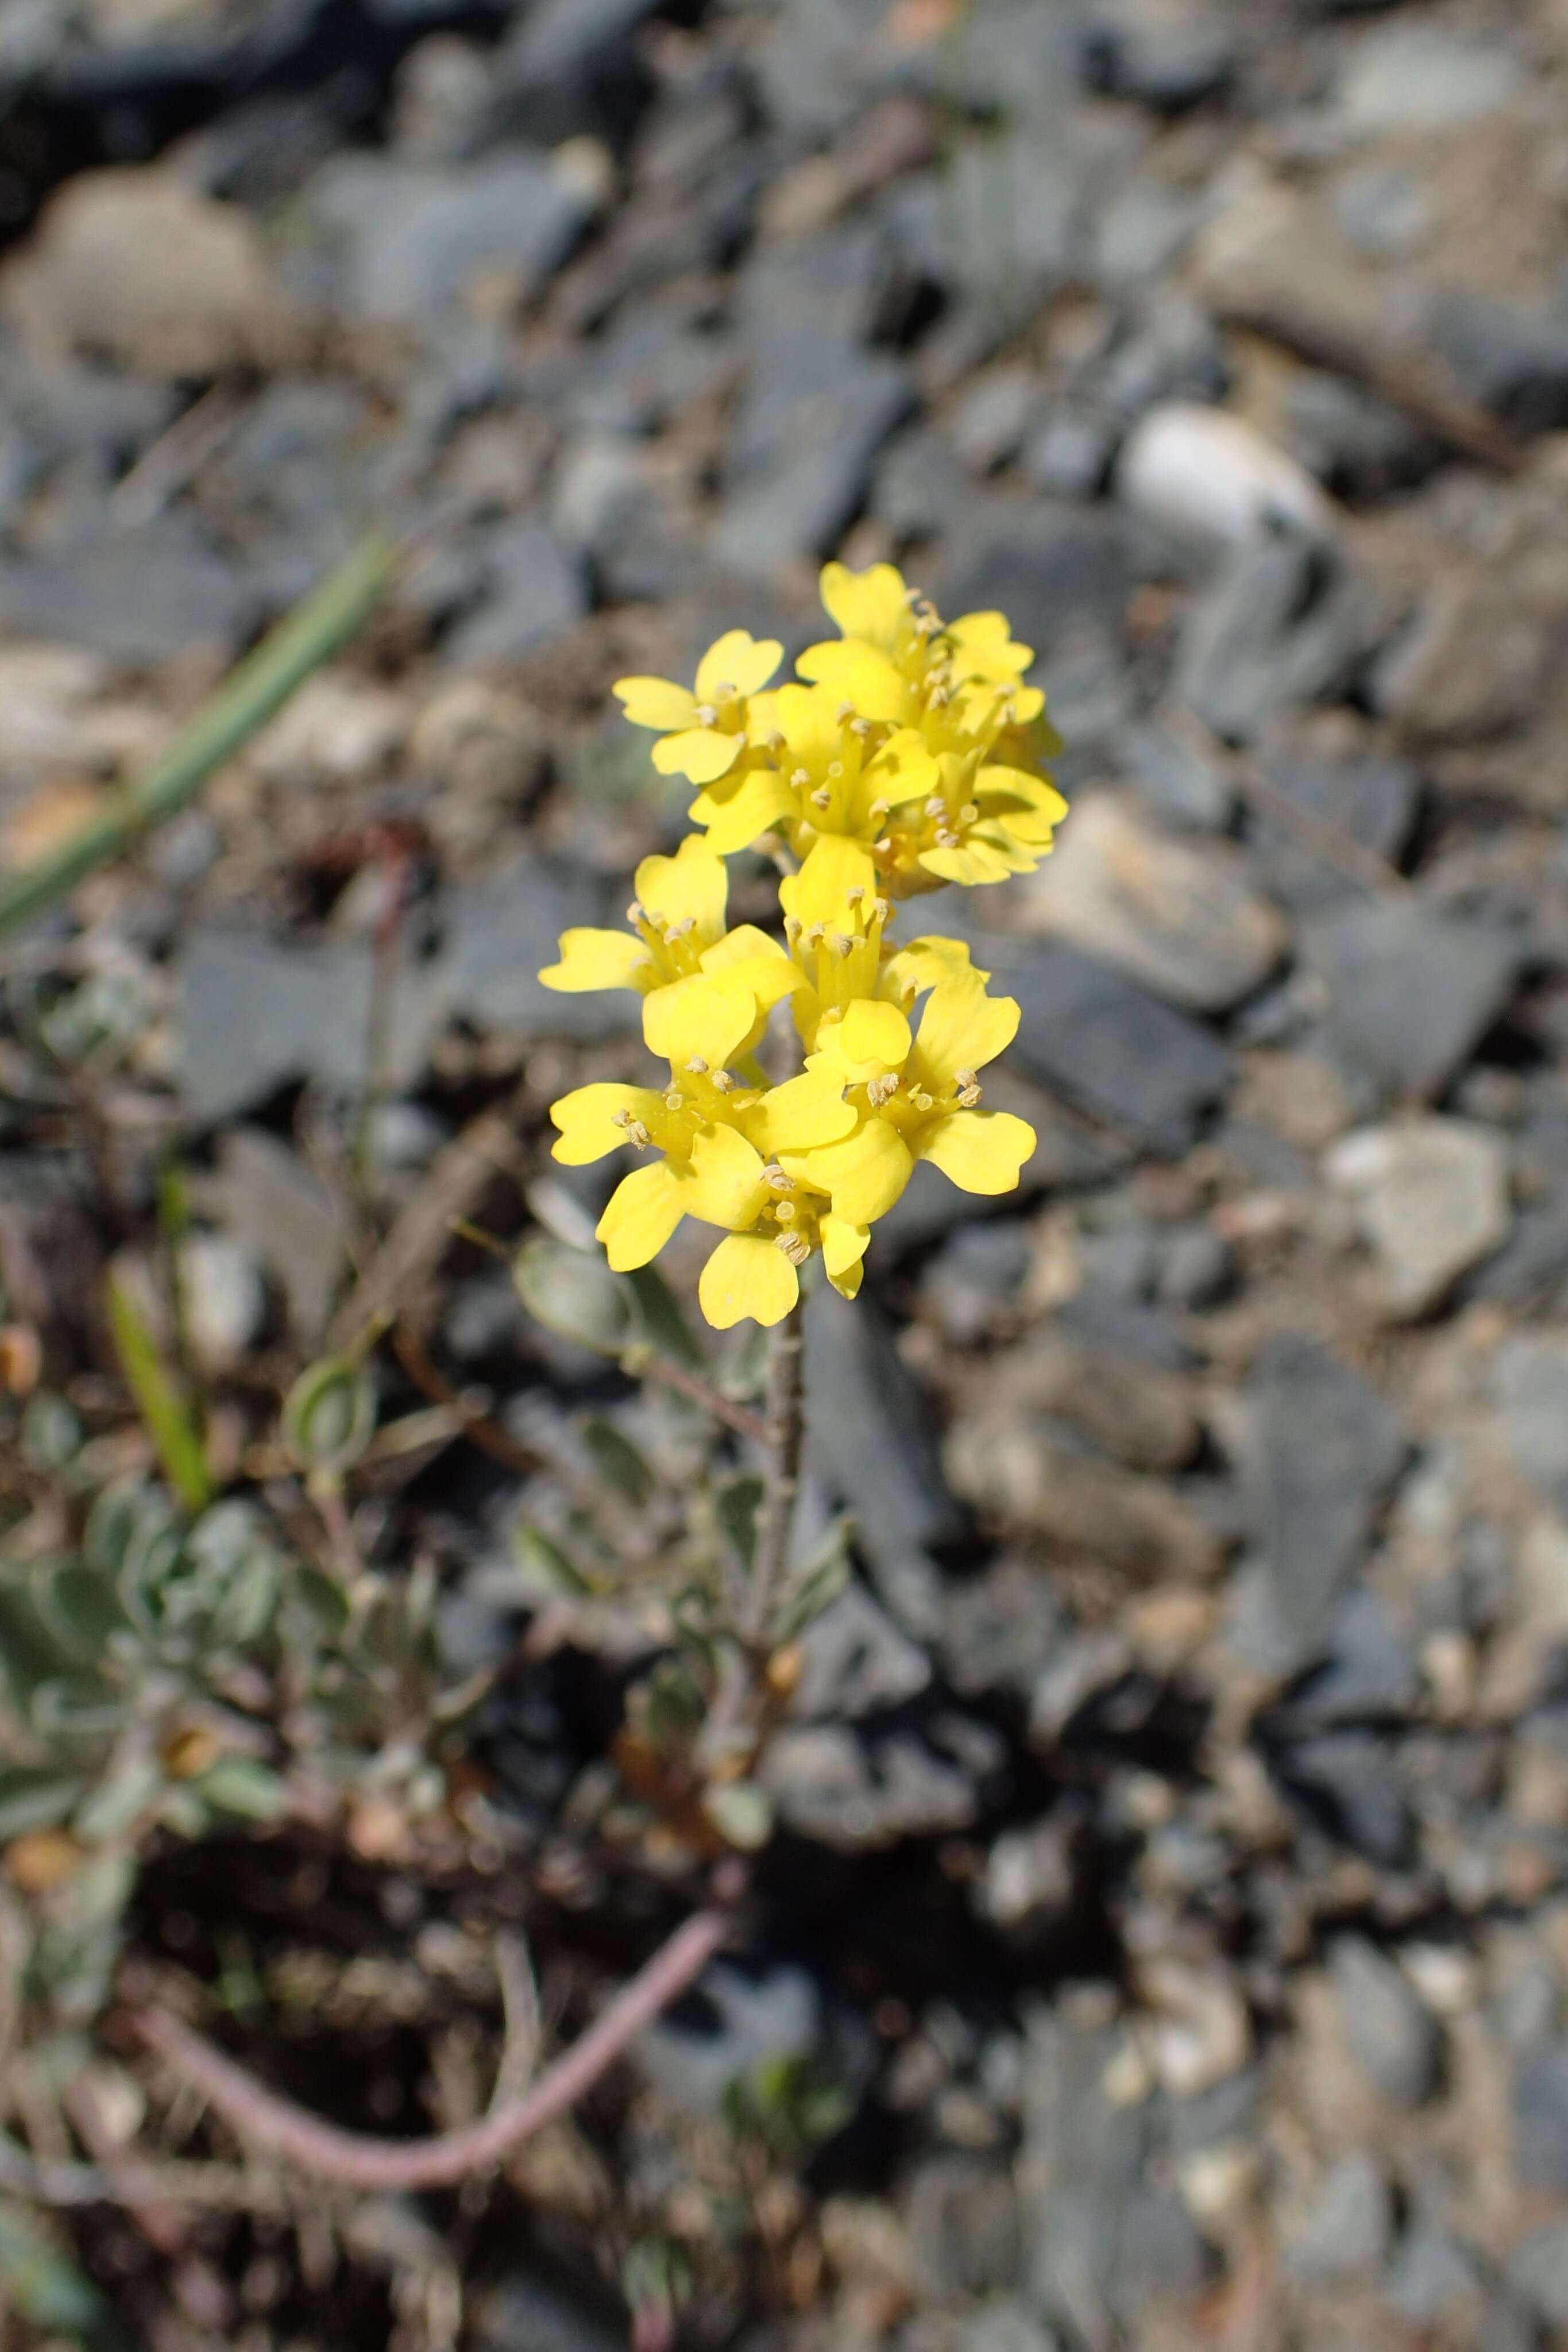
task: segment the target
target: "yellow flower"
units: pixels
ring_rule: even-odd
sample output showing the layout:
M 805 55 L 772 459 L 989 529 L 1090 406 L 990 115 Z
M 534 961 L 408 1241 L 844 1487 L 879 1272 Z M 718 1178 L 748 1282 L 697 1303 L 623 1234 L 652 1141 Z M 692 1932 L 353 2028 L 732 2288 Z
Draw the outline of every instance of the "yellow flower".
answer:
M 751 1027 L 756 1000 L 726 976 L 716 982 L 700 976 L 659 992 L 645 1007 L 650 1034 L 670 1058 L 666 1089 L 604 1083 L 580 1087 L 552 1105 L 556 1158 L 568 1165 L 588 1165 L 624 1145 L 662 1155 L 622 1180 L 596 1227 L 613 1269 L 628 1272 L 651 1261 L 687 1215 L 759 1244 L 777 1263 L 764 1265 L 755 1251 L 716 1251 L 717 1268 L 701 1295 L 705 1313 L 723 1328 L 747 1314 L 770 1323 L 788 1311 L 799 1294 L 799 1267 L 820 1246 L 831 1278 L 853 1296 L 866 1235 L 852 1235 L 828 1199 L 784 1172 L 781 1156 L 843 1138 L 852 1129 L 856 1116 L 834 1071 L 809 1071 L 776 1087 L 747 1085 L 725 1066 Z
M 1044 697 L 1019 681 L 1034 657 L 1031 649 L 1013 641 L 1000 613 L 973 613 L 947 625 L 890 564 L 857 574 L 832 563 L 822 572 L 823 601 L 844 637 L 809 647 L 797 666 L 876 740 L 889 729 L 894 740 L 917 733 L 930 761 L 926 788 L 919 793 L 887 795 L 886 818 L 873 838 L 880 885 L 894 897 L 915 895 L 947 880 L 977 885 L 1032 869 L 1051 846 L 1052 829 L 1068 806 L 1038 763 L 1061 744 L 1044 720 Z
M 764 832 L 781 825 L 802 856 L 818 835 L 844 836 L 869 845 L 877 838 L 891 809 L 928 795 L 939 782 L 937 765 L 920 733 L 911 727 L 890 730 L 859 716 L 841 695 L 829 688 L 793 684 L 758 698 L 753 710 L 758 747 L 755 761 L 742 773 L 722 779 L 699 794 L 691 810 L 694 821 L 706 827 L 709 847 L 724 856 L 750 845 Z
M 894 909 L 876 891 L 872 861 L 864 847 L 841 836 L 822 836 L 811 849 L 799 873 L 781 880 L 779 890 L 786 936 L 799 980 L 791 1002 L 796 1027 L 808 1055 L 816 1049 L 823 1023 L 837 1021 L 856 999 L 881 999 L 907 1010 L 918 994 L 943 979 L 972 971 L 968 949 L 963 942 L 938 937 L 915 940 L 894 953 L 883 934 Z
M 787 1171 L 829 1192 L 834 1212 L 853 1223 L 868 1225 L 895 1204 L 919 1160 L 930 1160 L 964 1190 L 986 1195 L 1013 1190 L 1037 1140 L 1028 1123 L 1011 1114 L 981 1111 L 978 1071 L 1005 1048 L 1017 1031 L 1019 1008 L 1012 999 L 988 997 L 979 974 L 970 971 L 942 978 L 933 989 L 915 1036 L 903 1012 L 888 1002 L 852 1003 L 838 1020 L 823 1024 L 808 1072 L 841 1078 L 858 1115 L 854 1132 L 841 1140 L 781 1157 Z
M 792 989 L 794 975 L 781 948 L 758 927 L 747 925 L 726 930 L 728 871 L 697 835 L 686 836 L 674 856 L 645 857 L 635 870 L 636 897 L 627 910 L 628 932 L 578 926 L 560 935 L 560 961 L 538 973 L 544 986 L 563 993 L 630 987 L 648 998 L 695 976 L 726 973 L 751 987 L 762 1012 Z
M 746 630 L 734 629 L 720 636 L 697 665 L 695 691 L 656 677 L 631 677 L 617 681 L 612 688 L 632 723 L 657 730 L 663 739 L 653 748 L 653 763 L 661 773 L 682 775 L 700 786 L 728 773 L 747 748 L 749 699 L 768 685 L 782 657 L 782 646 L 774 640 L 754 640 Z

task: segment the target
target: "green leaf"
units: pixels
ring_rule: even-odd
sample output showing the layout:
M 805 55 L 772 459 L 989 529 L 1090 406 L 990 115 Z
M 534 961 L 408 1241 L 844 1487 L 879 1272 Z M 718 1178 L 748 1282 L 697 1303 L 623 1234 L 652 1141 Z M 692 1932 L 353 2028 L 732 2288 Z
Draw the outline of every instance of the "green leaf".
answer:
M 62 1775 L 51 1767 L 14 1767 L 0 1769 L 0 1842 L 6 1842 L 32 1831 L 57 1826 L 69 1817 L 88 1785 L 82 1778 Z
M 760 1851 L 771 1839 L 775 1824 L 774 1809 L 767 1791 L 755 1781 L 739 1780 L 706 1789 L 702 1799 L 702 1811 L 712 1825 L 729 1844 L 745 1853 Z
M 279 1820 L 287 1810 L 287 1793 L 281 1776 L 255 1759 L 236 1755 L 223 1758 L 189 1784 L 193 1792 L 218 1811 L 261 1822 Z
M 642 1339 L 657 1351 L 695 1370 L 706 1363 L 705 1352 L 690 1327 L 675 1294 L 655 1266 L 649 1265 L 620 1277 L 632 1295 Z
M 14 2205 L 0 2206 L 0 2277 L 16 2311 L 34 2327 L 71 2337 L 96 2352 L 131 2352 L 130 2339 L 120 2328 L 99 2292 L 72 2263 L 55 2250 Z
M 764 1480 L 748 1474 L 718 1486 L 714 1498 L 721 1528 L 743 1569 L 749 1572 L 755 1559 L 758 1518 L 765 1494 Z
M 540 1591 L 549 1593 L 564 1592 L 578 1597 L 591 1597 L 593 1587 L 566 1554 L 550 1538 L 530 1522 L 523 1522 L 515 1532 L 513 1549 L 517 1566 L 530 1582 L 536 1582 Z
M 336 1475 L 360 1460 L 373 1437 L 377 1420 L 377 1403 L 373 1381 L 366 1365 L 348 1357 L 327 1358 L 308 1368 L 295 1382 L 285 1403 L 282 1420 L 283 1439 L 302 1472 Z
M 610 1356 L 619 1355 L 633 1336 L 631 1294 L 599 1255 L 576 1250 L 546 1233 L 530 1234 L 511 1260 L 513 1283 L 527 1311 L 547 1329 L 591 1351 Z
M 111 1274 L 107 1286 L 110 1327 L 124 1374 L 171 1485 L 186 1510 L 194 1516 L 205 1509 L 213 1492 L 203 1440 L 191 1406 L 171 1369 L 166 1364 L 128 1286 Z
M 64 1562 L 38 1579 L 35 1595 L 38 1614 L 66 1655 L 82 1666 L 94 1666 L 103 1655 L 113 1634 L 125 1630 L 130 1622 L 109 1578 L 80 1562 Z
M 11 1570 L 0 1580 L 0 1676 L 18 1708 L 27 1707 L 36 1690 L 70 1664 L 68 1657 L 39 1614 L 33 1591 L 16 1570 Z
M 63 1398 L 48 1391 L 39 1391 L 29 1399 L 22 1415 L 20 1440 L 23 1457 L 33 1469 L 47 1474 L 63 1470 L 79 1451 L 83 1438 L 82 1425 L 72 1406 Z
M 793 1639 L 839 1598 L 848 1584 L 851 1570 L 850 1548 L 854 1524 L 851 1515 L 841 1515 L 783 1594 L 769 1626 L 769 1642 L 776 1647 Z
M 580 1434 L 595 1466 L 610 1487 L 638 1507 L 645 1505 L 654 1492 L 656 1476 L 638 1449 L 612 1423 L 596 1416 L 584 1422 Z

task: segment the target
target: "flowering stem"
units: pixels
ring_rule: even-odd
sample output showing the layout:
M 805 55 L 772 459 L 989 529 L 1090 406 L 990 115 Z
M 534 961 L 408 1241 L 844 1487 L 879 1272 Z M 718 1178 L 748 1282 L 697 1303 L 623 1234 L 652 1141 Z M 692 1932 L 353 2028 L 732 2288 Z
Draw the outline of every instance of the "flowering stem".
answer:
M 498 2164 L 514 2147 L 564 2112 L 590 2090 L 638 2035 L 696 1980 L 729 1933 L 731 1912 L 721 1902 L 691 1916 L 623 1988 L 590 2029 L 525 2092 L 466 2127 L 418 2141 L 386 2139 L 350 2132 L 325 2122 L 265 2087 L 165 2010 L 138 2011 L 131 2021 L 141 2040 L 218 2112 L 247 2146 L 290 2160 L 317 2176 L 363 2190 L 413 2190 L 453 2185 Z
M 775 1599 L 788 1572 L 804 1430 L 802 1364 L 803 1328 L 799 1306 L 772 1332 L 765 1402 L 768 1455 L 764 1504 L 758 1528 L 753 1570 L 741 1608 L 739 1632 L 748 1649 L 755 1654 L 766 1648 Z

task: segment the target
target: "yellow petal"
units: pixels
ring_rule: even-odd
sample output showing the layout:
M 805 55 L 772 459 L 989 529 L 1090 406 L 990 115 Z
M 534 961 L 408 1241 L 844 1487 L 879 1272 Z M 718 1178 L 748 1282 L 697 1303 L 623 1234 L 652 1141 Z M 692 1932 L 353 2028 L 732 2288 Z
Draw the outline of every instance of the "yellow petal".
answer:
M 889 650 L 895 646 L 908 614 L 907 586 L 901 573 L 892 564 L 879 563 L 857 573 L 838 562 L 828 562 L 821 572 L 820 585 L 823 605 L 846 637 L 859 637 Z
M 684 1188 L 667 1161 L 632 1171 L 616 1187 L 596 1227 L 596 1237 L 604 1244 L 611 1267 L 617 1272 L 630 1272 L 649 1264 L 673 1234 L 685 1213 Z
M 750 990 L 723 975 L 714 978 L 701 972 L 653 992 L 643 1002 L 644 1039 L 653 1053 L 669 1060 L 678 1073 L 695 1057 L 706 1061 L 711 1070 L 721 1070 L 739 1048 L 756 1021 L 756 1001 Z
M 997 610 L 961 615 L 948 630 L 956 649 L 955 669 L 960 677 L 974 676 L 1001 681 L 1022 676 L 1034 662 L 1034 649 L 1011 639 L 1009 625 L 1005 615 Z
M 664 732 L 691 726 L 696 705 L 693 693 L 671 681 L 642 676 L 624 677 L 615 682 L 612 690 L 622 704 L 626 719 L 632 723 Z
M 747 1130 L 766 1160 L 833 1142 L 849 1135 L 855 1125 L 856 1112 L 843 1099 L 843 1080 L 832 1071 L 810 1071 L 770 1089 L 746 1117 Z
M 901 729 L 878 753 L 862 776 L 862 793 L 867 803 L 879 798 L 897 806 L 917 798 L 925 798 L 941 786 L 941 773 L 936 761 L 915 729 Z
M 587 1165 L 601 1159 L 630 1140 L 624 1126 L 616 1123 L 615 1114 L 623 1113 L 640 1121 L 653 1132 L 666 1115 L 664 1097 L 652 1090 L 610 1081 L 581 1087 L 553 1103 L 549 1116 L 560 1132 L 552 1148 L 552 1157 L 565 1165 Z
M 989 763 L 979 770 L 975 781 L 975 797 L 988 811 L 1026 806 L 1056 822 L 1060 822 L 1069 814 L 1069 803 L 1050 780 L 1014 767 Z
M 822 1033 L 822 1045 L 835 1058 L 841 1057 L 861 1078 L 904 1067 L 913 1043 L 908 1023 L 902 1012 L 889 1002 L 858 1000 L 848 1004 L 841 1021 Z
M 652 971 L 651 955 L 643 940 L 632 934 L 590 928 L 574 928 L 563 933 L 559 941 L 560 961 L 540 971 L 538 977 L 544 986 L 559 992 L 578 992 L 617 988 L 637 988 L 641 977 Z
M 679 774 L 698 786 L 713 782 L 731 770 L 744 747 L 742 737 L 700 727 L 664 736 L 653 748 L 651 755 L 653 766 L 663 775 Z
M 868 845 L 844 835 L 820 835 L 810 848 L 798 873 L 780 882 L 779 898 L 785 913 L 795 916 L 807 929 L 820 922 L 833 931 L 850 928 L 850 894 L 858 888 L 869 898 L 876 894 L 876 869 Z
M 768 1328 L 777 1324 L 792 1310 L 799 1299 L 799 1278 L 794 1265 L 772 1242 L 756 1234 L 732 1234 L 721 1242 L 709 1259 L 699 1280 L 698 1297 L 706 1319 L 716 1328 L 726 1329 L 748 1318 Z
M 701 835 L 687 835 L 674 856 L 650 856 L 641 861 L 635 871 L 635 896 L 656 928 L 670 928 L 688 919 L 694 920 L 698 938 L 706 943 L 718 938 L 724 929 L 727 893 L 727 870 Z
M 830 1272 L 829 1279 L 840 1296 L 851 1301 L 857 1297 L 863 1279 L 863 1262 L 858 1259 L 838 1274 Z
M 977 975 L 972 974 L 939 984 L 927 998 L 917 1037 L 917 1056 L 923 1072 L 942 1091 L 951 1087 L 958 1071 L 977 1071 L 1006 1049 L 1017 1034 L 1020 1007 L 1009 997 L 988 997 Z
M 799 985 L 800 975 L 786 950 L 758 926 L 740 924 L 703 951 L 700 963 L 705 973 L 724 973 L 751 989 L 759 1006 L 770 1007 Z
M 786 1171 L 801 1174 L 808 1182 L 831 1193 L 834 1213 L 852 1223 L 868 1225 L 893 1207 L 907 1183 L 915 1163 L 909 1150 L 892 1126 L 873 1113 L 848 1139 L 800 1155 L 783 1155 Z
M 910 712 L 911 688 L 890 655 L 873 645 L 858 641 L 825 641 L 804 650 L 796 666 L 801 677 L 828 689 L 836 702 L 849 700 L 859 716 L 878 723 L 900 724 Z
M 922 868 L 939 878 L 967 887 L 989 885 L 1008 878 L 1018 868 L 1015 863 L 991 845 L 971 834 L 966 842 L 957 847 L 931 849 L 922 853 L 917 862 Z
M 1016 1188 L 1022 1168 L 1036 1150 L 1036 1133 L 1026 1121 L 1009 1113 L 977 1110 L 957 1110 L 936 1121 L 921 1134 L 916 1147 L 920 1157 L 929 1160 L 963 1190 L 978 1194 L 999 1194 Z
M 853 1223 L 830 1211 L 821 1220 L 821 1233 L 825 1269 L 836 1286 L 843 1288 L 843 1277 L 853 1272 L 854 1286 L 858 1290 L 860 1271 L 870 1240 L 869 1227 Z M 844 1294 L 853 1297 L 852 1288 Z
M 763 769 L 747 773 L 736 792 L 722 800 L 704 792 L 693 803 L 691 813 L 694 821 L 706 828 L 708 845 L 722 857 L 751 845 L 763 834 L 795 812 L 795 796 L 782 775 L 774 770 Z
M 782 660 L 783 647 L 777 640 L 754 640 L 745 629 L 735 629 L 723 634 L 703 657 L 696 671 L 696 699 L 703 704 L 718 700 L 727 688 L 737 696 L 747 697 L 765 688 Z
M 771 1196 L 762 1176 L 763 1159 L 753 1144 L 735 1128 L 721 1124 L 697 1135 L 693 1143 L 688 1172 L 683 1190 L 683 1209 L 701 1221 L 736 1230 L 751 1226 Z
M 990 976 L 972 965 L 969 946 L 961 940 L 933 935 L 914 940 L 890 958 L 883 969 L 883 978 L 890 983 L 894 995 L 904 996 L 910 983 L 921 993 L 946 980 L 966 980 L 973 972 L 982 982 Z

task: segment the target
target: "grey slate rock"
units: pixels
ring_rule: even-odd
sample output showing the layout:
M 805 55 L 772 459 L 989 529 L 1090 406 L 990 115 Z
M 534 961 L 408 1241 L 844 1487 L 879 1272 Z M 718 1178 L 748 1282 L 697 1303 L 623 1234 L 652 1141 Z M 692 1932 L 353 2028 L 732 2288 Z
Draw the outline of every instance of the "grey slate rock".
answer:
M 1335 1724 L 1399 1714 L 1409 1709 L 1419 1690 L 1419 1675 L 1412 1647 L 1392 1622 L 1379 1597 L 1363 1587 L 1353 1585 L 1337 1605 L 1328 1632 L 1326 1655 L 1291 1692 L 1288 1711 L 1293 1727 L 1324 1728 Z
M 1441 2028 L 1402 1969 L 1364 1937 L 1345 1936 L 1336 1939 L 1330 1955 L 1330 1976 L 1343 2034 L 1350 2050 L 1385 2096 L 1403 2107 L 1419 2106 L 1437 2088 L 1442 2060 Z
M 1223 831 L 1228 827 L 1234 804 L 1234 793 L 1217 766 L 1191 747 L 1155 726 L 1139 724 L 1124 729 L 1114 746 L 1125 774 L 1163 814 L 1178 824 L 1201 830 Z
M 1505 1449 L 1519 1471 L 1542 1496 L 1568 1515 L 1568 1340 L 1556 1334 L 1517 1332 L 1505 1339 L 1493 1359 L 1492 1380 L 1497 1422 Z
M 808 1458 L 823 1483 L 856 1517 L 858 1545 L 868 1559 L 880 1597 L 895 1621 L 916 1637 L 935 1633 L 940 1625 L 941 1580 L 932 1551 L 963 1534 L 966 1516 L 944 1482 L 919 1398 L 894 1344 L 892 1332 L 873 1303 L 863 1298 L 852 1306 L 825 1286 L 810 1299 L 805 1318 Z
M 877 461 L 868 509 L 901 542 L 940 537 L 956 524 L 974 497 L 974 488 L 946 442 L 930 429 L 917 426 L 889 442 Z
M 946 550 L 934 590 L 940 609 L 950 614 L 999 608 L 1008 614 L 1015 636 L 1041 654 L 1048 652 L 1067 631 L 1095 624 L 1109 631 L 1120 630 L 1132 582 L 1120 519 L 1098 509 L 1032 501 L 1009 511 L 988 507 Z
M 1533 2315 L 1552 2328 L 1568 2327 L 1568 2221 L 1547 2221 L 1530 2231 L 1511 2248 L 1504 2266 L 1509 2284 Z
M 1568 2189 L 1568 2043 L 1557 2042 L 1526 2054 L 1518 2066 L 1513 2087 L 1514 2144 L 1516 2168 L 1521 2182 L 1529 2189 Z
M 590 598 L 582 563 L 544 522 L 528 519 L 497 525 L 475 552 L 484 583 L 482 601 L 448 634 L 443 651 L 454 663 L 507 662 L 548 645 L 573 626 L 590 609 Z
M 1100 418 L 1084 410 L 1060 405 L 1050 415 L 1026 445 L 1021 462 L 1028 478 L 1047 496 L 1071 500 L 1092 499 L 1100 493 L 1108 477 L 1118 442 L 1114 431 Z
M 800 1968 L 778 1964 L 758 1978 L 727 1962 L 711 1964 L 695 1989 L 704 2016 L 686 2024 L 678 2008 L 644 2031 L 632 2046 L 637 2064 L 665 2100 L 686 2115 L 717 2115 L 728 2087 L 770 2063 L 807 2058 L 817 2046 L 822 2032 L 821 2001 L 812 1979 Z
M 1268 779 L 1308 814 L 1322 819 L 1396 866 L 1406 846 L 1419 810 L 1422 785 L 1416 771 L 1405 761 L 1377 757 L 1331 764 L 1281 755 L 1264 763 Z M 1247 818 L 1246 837 L 1252 854 L 1264 864 L 1271 893 L 1292 908 L 1306 912 L 1361 892 L 1358 885 L 1260 813 L 1251 811 Z
M 1376 2270 L 1385 2257 L 1392 2228 L 1392 2205 L 1387 2179 L 1371 2153 L 1358 2150 L 1341 2158 L 1326 2173 L 1302 2225 L 1285 2247 L 1287 2266 L 1305 2285 L 1317 2286 L 1368 2275 Z
M 1517 430 L 1528 434 L 1555 430 L 1568 424 L 1568 318 L 1560 311 L 1482 295 L 1454 293 L 1440 305 L 1436 322 L 1436 344 L 1468 392 Z
M 633 37 L 641 25 L 654 14 L 659 0 L 542 0 L 523 11 L 494 58 L 495 94 L 485 128 L 488 140 L 530 140 L 549 147 L 586 132 L 617 148 L 624 146 L 654 86 Z
M 1097 94 L 1134 100 L 1160 114 L 1175 115 L 1222 92 L 1229 83 L 1236 63 L 1232 38 L 1222 23 L 1199 16 L 1166 20 L 1123 9 L 1092 21 L 1084 37 L 1080 68 L 1085 87 Z
M 1302 929 L 1305 958 L 1328 987 L 1330 1034 L 1352 1064 L 1366 1073 L 1391 1097 L 1427 1101 L 1442 1094 L 1511 996 L 1521 956 L 1513 942 L 1494 929 L 1416 904 L 1361 898 L 1312 918 Z
M 1416 2226 L 1401 2240 L 1390 2266 L 1385 2297 L 1395 2313 L 1415 2326 L 1432 2327 L 1469 2314 L 1479 2294 L 1479 2280 L 1476 2263 L 1465 2248 L 1456 2240 L 1436 2230 Z
M 966 2155 L 942 2155 L 928 2158 L 917 2168 L 909 2188 L 905 2220 L 917 2289 L 926 2299 L 940 2304 L 998 2293 L 1015 2284 L 1020 2259 L 1020 2225 L 1017 2196 L 1009 2168 Z
M 998 972 L 997 987 L 1019 999 L 1022 1018 L 1014 1053 L 1019 1067 L 1079 1107 L 1124 1129 L 1155 1152 L 1177 1158 L 1192 1146 L 1205 1114 L 1222 1098 L 1230 1079 L 1229 1057 L 1213 1032 L 1129 978 L 1072 947 L 1054 943 L 1021 951 L 1016 942 L 986 940 L 980 961 Z
M 781 562 L 818 558 L 828 553 L 864 502 L 876 455 L 915 406 L 915 392 L 906 368 L 892 356 L 845 352 L 820 392 L 803 398 L 792 420 L 790 445 L 766 471 L 749 475 L 728 494 L 712 533 L 711 548 L 718 562 L 742 578 L 773 579 Z
M 466 283 L 479 271 L 507 271 L 527 286 L 549 275 L 568 257 L 591 214 L 591 200 L 544 154 L 517 148 L 457 169 L 440 169 L 364 154 L 341 155 L 320 172 L 308 194 L 310 212 L 338 249 L 335 268 L 341 302 L 350 314 L 370 320 L 433 327 L 454 310 Z
M 1220 738 L 1249 742 L 1278 714 L 1291 706 L 1333 698 L 1347 688 L 1373 642 L 1370 606 L 1362 587 L 1329 548 L 1283 535 L 1243 548 L 1190 609 L 1182 626 L 1173 688 Z
M 1312 1825 L 1383 1868 L 1398 1869 L 1409 1861 L 1413 1828 L 1408 1805 L 1392 1772 L 1387 1744 L 1369 1733 L 1346 1730 L 1271 1744 L 1266 1748 L 1269 1763 L 1281 1788 Z
M 188 1115 L 201 1124 L 223 1121 L 288 1083 L 308 1077 L 346 1097 L 363 1089 L 374 958 L 370 945 L 359 943 L 299 948 L 256 934 L 203 928 L 190 934 L 180 963 L 182 1088 Z M 421 1073 L 445 1010 L 440 971 L 417 965 L 400 969 L 393 990 L 386 1041 L 385 1078 L 393 1087 L 409 1087 Z
M 1360 1376 L 1315 1342 L 1287 1334 L 1268 1339 L 1256 1357 L 1249 1387 L 1252 1425 L 1241 1479 L 1255 1545 L 1264 1561 L 1276 1610 L 1300 1660 L 1319 1653 L 1338 1595 L 1361 1564 L 1376 1515 L 1404 1454 L 1404 1438 L 1390 1407 Z
M 43 637 L 83 645 L 127 664 L 159 664 L 201 646 L 235 649 L 249 624 L 260 614 L 258 592 L 242 572 L 220 556 L 191 515 L 172 511 L 138 528 L 106 529 L 92 540 L 47 553 L 0 559 L 0 623 Z
M 525 857 L 494 877 L 471 885 L 455 894 L 446 918 L 446 992 L 452 1010 L 479 1026 L 526 1038 L 553 1036 L 591 1040 L 625 1034 L 637 1026 L 636 1000 L 622 992 L 559 993 L 545 989 L 536 976 L 540 966 L 552 961 L 559 932 L 574 925 L 602 925 L 609 918 L 608 893 L 582 870 L 547 857 Z

